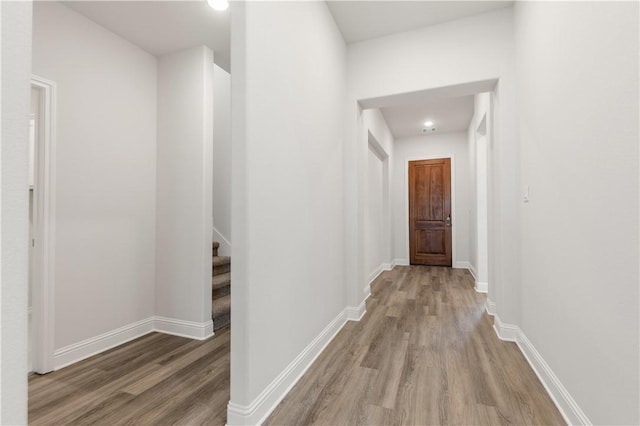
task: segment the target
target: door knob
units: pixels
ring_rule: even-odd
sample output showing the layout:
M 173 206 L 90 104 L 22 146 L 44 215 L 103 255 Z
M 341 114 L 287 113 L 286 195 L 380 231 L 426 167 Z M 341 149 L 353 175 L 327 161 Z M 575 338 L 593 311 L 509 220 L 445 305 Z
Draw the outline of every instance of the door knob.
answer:
M 446 219 L 446 226 L 451 226 L 451 215 L 449 214 Z

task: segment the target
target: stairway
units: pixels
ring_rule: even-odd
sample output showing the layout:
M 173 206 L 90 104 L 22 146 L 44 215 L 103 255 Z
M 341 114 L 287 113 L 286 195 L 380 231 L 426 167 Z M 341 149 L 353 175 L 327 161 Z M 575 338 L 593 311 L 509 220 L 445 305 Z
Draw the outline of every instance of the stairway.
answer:
M 219 242 L 213 242 L 213 266 L 212 270 L 213 274 L 212 283 L 212 318 L 214 325 L 214 331 L 218 330 L 229 325 L 230 321 L 231 295 L 231 289 L 230 284 L 231 278 L 230 267 L 231 269 L 230 257 L 226 256 L 218 256 Z

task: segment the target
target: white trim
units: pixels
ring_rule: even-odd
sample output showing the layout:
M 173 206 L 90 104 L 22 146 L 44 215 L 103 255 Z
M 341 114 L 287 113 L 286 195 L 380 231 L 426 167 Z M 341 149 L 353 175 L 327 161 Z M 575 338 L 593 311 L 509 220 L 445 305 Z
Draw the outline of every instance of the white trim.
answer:
M 405 231 L 407 255 L 410 260 L 409 216 L 409 184 L 408 180 L 409 166 L 410 161 L 430 160 L 439 159 L 450 159 L 451 197 L 450 202 L 451 200 L 452 236 L 452 265 L 456 265 L 457 261 L 456 245 L 457 225 L 456 198 L 455 155 L 453 154 L 444 154 L 440 155 L 414 156 L 406 157 L 404 162 L 405 166 L 403 195 L 405 200 Z
M 486 302 L 485 309 L 488 315 L 493 316 L 495 316 L 496 312 L 496 303 L 492 301 L 487 297 Z
M 33 287 L 32 291 L 34 344 L 33 355 L 33 370 L 38 373 L 52 372 L 56 364 L 54 340 L 55 326 L 54 304 L 55 274 L 55 214 L 56 196 L 55 192 L 56 172 L 56 105 L 57 87 L 55 82 L 33 75 L 31 75 L 31 87 L 37 87 L 41 94 L 39 125 L 41 132 L 36 141 L 36 185 L 38 192 L 35 201 L 34 217 L 36 224 L 33 235 L 36 242 L 33 252 Z
M 477 274 L 470 262 L 463 261 L 459 261 L 454 264 L 453 268 L 460 269 L 466 269 L 470 272 L 474 279 L 475 283 L 474 287 L 476 292 L 481 293 L 488 293 L 488 288 L 489 286 L 487 282 L 481 282 L 477 280 Z
M 502 323 L 497 315 L 494 318 L 494 329 L 501 340 L 515 342 L 529 364 L 545 388 L 550 397 L 560 412 L 567 424 L 572 425 L 592 425 L 589 419 L 552 370 L 521 329 L 515 325 L 506 324 Z
M 410 264 L 408 260 L 406 259 L 396 258 L 398 259 L 394 259 L 392 263 L 392 267 L 399 266 L 409 266 Z
M 228 425 L 258 425 L 262 424 L 323 351 L 347 322 L 347 308 L 338 314 L 300 354 L 248 405 L 242 405 L 229 401 L 226 420 Z
M 154 331 L 177 336 L 190 338 L 198 340 L 204 340 L 214 336 L 213 325 L 213 321 L 211 320 L 201 323 L 156 316 L 154 319 Z
M 452 263 L 452 267 L 455 269 L 470 269 L 470 265 L 469 262 L 463 261 L 457 261 L 454 263 Z
M 102 334 L 64 347 L 59 349 L 54 352 L 54 371 L 90 357 L 127 342 L 145 335 L 154 331 L 154 316 L 149 318 L 136 322 Z
M 381 264 L 381 265 L 377 267 L 374 271 L 369 274 L 368 281 L 369 286 L 380 274 L 386 270 L 390 270 L 385 268 L 385 264 Z
M 360 305 L 356 307 L 352 306 L 347 306 L 345 309 L 345 316 L 347 320 L 352 321 L 359 321 L 363 318 L 366 313 L 366 300 L 370 297 L 371 293 L 368 285 L 365 289 L 365 293 L 366 295 L 364 299 L 360 304 Z
M 473 265 L 469 262 L 467 263 L 468 267 L 469 268 L 467 268 L 474 278 L 476 281 L 477 279 L 477 272 Z
M 219 252 L 220 255 L 229 256 L 231 255 L 231 243 L 213 224 L 212 229 L 212 242 L 216 241 L 220 243 Z
M 475 283 L 475 291 L 479 293 L 488 293 L 488 283 L 484 282 L 480 282 L 476 280 Z
M 54 371 L 75 363 L 150 333 L 156 332 L 194 339 L 199 340 L 204 340 L 213 336 L 213 322 L 210 320 L 204 323 L 199 323 L 155 316 L 147 318 L 81 341 L 55 350 L 54 355 Z
M 519 328 L 515 325 L 507 324 L 502 322 L 496 313 L 494 316 L 494 329 L 499 338 L 504 341 L 512 342 L 516 342 Z
M 567 424 L 572 425 L 590 425 L 592 424 L 565 387 L 523 332 L 519 329 L 517 344 L 520 350 L 527 360 L 562 415 Z

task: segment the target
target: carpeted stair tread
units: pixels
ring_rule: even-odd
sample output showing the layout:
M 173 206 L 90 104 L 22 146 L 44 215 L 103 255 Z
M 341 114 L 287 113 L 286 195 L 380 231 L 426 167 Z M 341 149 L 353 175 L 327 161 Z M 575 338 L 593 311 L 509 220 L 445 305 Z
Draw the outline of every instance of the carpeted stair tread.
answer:
M 222 274 L 216 275 L 214 275 L 212 279 L 212 289 L 215 290 L 220 289 L 226 286 L 230 285 L 231 277 L 231 272 L 227 272 Z
M 230 313 L 231 303 L 231 295 L 227 295 L 220 298 L 216 299 L 212 301 L 212 316 L 214 320 L 220 316 Z
M 228 256 L 214 256 L 213 259 L 213 267 L 221 266 L 230 264 L 230 257 Z
M 213 242 L 212 245 L 213 256 L 212 261 L 212 305 L 211 312 L 215 331 L 230 325 L 231 294 L 231 276 L 230 272 L 231 266 L 231 260 L 229 256 L 218 256 L 218 251 L 220 244 L 217 242 Z

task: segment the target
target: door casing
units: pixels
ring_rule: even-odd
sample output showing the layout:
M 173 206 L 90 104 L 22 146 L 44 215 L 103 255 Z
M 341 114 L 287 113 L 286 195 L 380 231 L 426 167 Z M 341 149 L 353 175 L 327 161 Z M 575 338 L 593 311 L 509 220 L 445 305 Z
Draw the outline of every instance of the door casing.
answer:
M 34 221 L 33 280 L 32 297 L 33 309 L 32 316 L 34 337 L 33 360 L 33 372 L 43 374 L 54 370 L 54 341 L 55 319 L 54 311 L 55 251 L 55 170 L 56 133 L 55 129 L 56 117 L 56 83 L 38 76 L 32 75 L 30 86 L 40 91 L 39 117 L 36 125 L 40 130 L 35 142 L 35 186 L 37 190 L 34 199 Z

